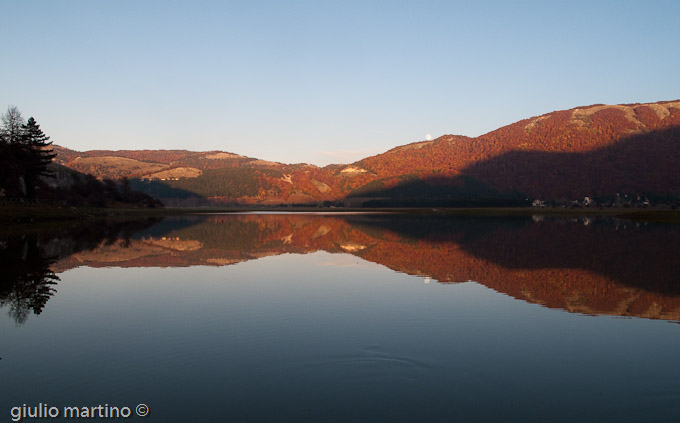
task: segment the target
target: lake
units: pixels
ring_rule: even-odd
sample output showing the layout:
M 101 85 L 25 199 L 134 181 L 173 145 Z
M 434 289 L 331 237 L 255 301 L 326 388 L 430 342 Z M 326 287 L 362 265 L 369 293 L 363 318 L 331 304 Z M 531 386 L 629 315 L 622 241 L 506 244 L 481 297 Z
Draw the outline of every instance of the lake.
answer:
M 166 422 L 447 422 L 492 421 L 545 422 L 680 421 L 680 225 L 643 223 L 612 218 L 570 217 L 483 218 L 389 214 L 243 214 L 187 216 L 129 221 L 90 221 L 51 228 L 5 228 L 0 237 L 0 410 L 8 422 L 23 412 L 24 421 L 65 421 L 65 407 L 77 407 L 83 421 L 86 413 L 130 413 L 126 420 L 100 416 L 94 421 L 120 420 Z M 44 417 L 49 410 L 59 416 Z

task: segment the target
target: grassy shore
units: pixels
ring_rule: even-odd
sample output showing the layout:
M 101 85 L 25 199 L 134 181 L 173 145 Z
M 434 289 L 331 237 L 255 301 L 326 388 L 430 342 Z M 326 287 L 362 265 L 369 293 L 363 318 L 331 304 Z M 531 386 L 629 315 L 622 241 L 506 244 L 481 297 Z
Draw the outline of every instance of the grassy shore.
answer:
M 195 214 L 226 213 L 251 211 L 336 213 L 351 212 L 369 213 L 373 212 L 402 213 L 427 215 L 507 217 L 536 216 L 588 216 L 615 217 L 633 220 L 655 222 L 680 223 L 680 211 L 668 210 L 617 208 L 576 208 L 572 209 L 560 208 L 380 208 L 376 209 L 362 208 L 336 208 L 290 207 L 276 208 L 264 207 L 198 208 L 157 208 L 153 209 L 137 208 L 103 208 L 26 204 L 14 204 L 10 205 L 0 205 L 0 224 L 28 224 L 42 222 L 54 222 L 106 218 L 132 218 L 155 217 Z

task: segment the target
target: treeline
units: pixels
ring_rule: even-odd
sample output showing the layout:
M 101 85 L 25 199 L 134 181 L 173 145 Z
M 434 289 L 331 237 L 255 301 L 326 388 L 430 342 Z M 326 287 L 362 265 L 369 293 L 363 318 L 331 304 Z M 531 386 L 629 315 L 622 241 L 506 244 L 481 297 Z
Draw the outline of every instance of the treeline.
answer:
M 46 177 L 53 176 L 48 167 L 55 155 L 50 147 L 51 143 L 33 117 L 29 118 L 27 122 L 23 120 L 20 111 L 15 107 L 9 107 L 6 113 L 1 116 L 2 126 L 0 130 L 0 196 L 34 198 L 40 181 L 40 177 Z
M 55 156 L 50 139 L 41 129 L 33 117 L 25 121 L 17 107 L 10 106 L 0 118 L 2 125 L 0 129 L 0 199 L 27 200 L 59 200 L 74 205 L 86 205 L 102 207 L 121 206 L 150 207 L 158 207 L 163 205 L 159 201 L 147 195 L 133 190 L 126 179 L 119 181 L 108 180 L 100 181 L 93 176 L 74 171 L 52 163 Z
M 186 178 L 175 181 L 169 181 L 172 187 L 190 191 L 195 193 L 202 197 L 220 197 L 237 198 L 245 196 L 257 196 L 260 189 L 267 189 L 272 187 L 267 186 L 261 176 L 263 171 L 247 168 L 222 168 L 220 169 L 208 169 L 200 176 L 196 178 Z
M 63 200 L 70 204 L 90 205 L 97 207 L 114 207 L 129 206 L 151 208 L 163 207 L 163 203 L 159 200 L 139 191 L 133 190 L 129 180 L 125 178 L 118 182 L 111 179 L 105 179 L 101 181 L 91 175 L 75 172 L 71 175 L 72 183 L 67 187 L 57 187 L 45 191 L 42 197 L 48 199 Z
M 265 176 L 274 177 L 281 177 L 281 172 L 277 170 L 230 167 L 231 168 L 209 169 L 205 170 L 202 175 L 195 178 L 183 178 L 176 180 L 157 181 L 133 180 L 133 188 L 158 198 L 189 198 L 193 197 L 210 198 L 218 197 L 232 199 L 236 199 L 247 196 L 253 197 L 259 195 L 261 191 L 273 190 L 279 193 L 281 189 L 266 180 Z

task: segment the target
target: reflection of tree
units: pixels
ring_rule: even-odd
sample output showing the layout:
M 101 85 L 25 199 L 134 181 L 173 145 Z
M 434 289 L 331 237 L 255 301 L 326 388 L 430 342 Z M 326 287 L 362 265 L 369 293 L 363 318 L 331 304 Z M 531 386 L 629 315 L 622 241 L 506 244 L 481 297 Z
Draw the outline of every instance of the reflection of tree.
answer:
M 132 235 L 158 222 L 159 218 L 146 218 L 148 219 L 121 221 L 104 221 L 98 220 L 59 229 L 54 232 L 45 232 L 28 235 L 11 235 L 0 240 L 0 269 L 4 272 L 0 276 L 0 307 L 7 307 L 10 315 L 18 325 L 25 323 L 31 312 L 37 316 L 41 313 L 49 299 L 57 292 L 55 286 L 60 279 L 50 267 L 58 260 L 83 250 L 92 250 L 104 243 L 110 245 L 117 242 L 124 248 L 129 247 Z
M 14 319 L 17 324 L 23 324 L 31 312 L 37 315 L 41 313 L 47 302 L 56 292 L 54 286 L 60 279 L 49 267 L 55 260 L 45 255 L 42 251 L 35 236 L 22 236 L 9 239 L 0 246 L 0 268 L 4 269 L 2 281 L 0 285 L 0 307 L 8 307 L 10 316 Z

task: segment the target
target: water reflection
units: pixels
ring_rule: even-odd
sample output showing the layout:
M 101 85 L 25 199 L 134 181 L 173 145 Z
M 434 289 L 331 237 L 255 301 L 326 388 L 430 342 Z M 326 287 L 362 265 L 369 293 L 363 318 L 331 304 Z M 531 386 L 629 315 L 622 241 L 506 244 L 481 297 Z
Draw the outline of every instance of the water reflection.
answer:
M 680 320 L 680 263 L 677 259 L 680 246 L 680 229 L 679 225 L 643 224 L 608 218 L 595 219 L 523 218 L 462 218 L 404 215 L 227 215 L 168 218 L 160 222 L 150 221 L 112 225 L 95 225 L 49 236 L 5 240 L 1 254 L 3 267 L 11 270 L 9 280 L 2 287 L 2 304 L 8 306 L 17 322 L 25 321 L 28 309 L 38 314 L 54 291 L 58 273 L 79 266 L 102 267 L 151 267 L 222 266 L 285 253 L 304 254 L 319 251 L 350 254 L 406 274 L 417 275 L 443 283 L 453 283 L 471 280 L 518 299 L 572 312 Z
M 617 219 L 561 219 L 557 218 L 545 219 L 421 219 L 405 216 L 392 220 L 368 217 L 354 223 L 366 225 L 380 241 L 378 250 L 367 251 L 363 256 L 380 263 L 380 256 L 396 255 L 387 266 L 409 273 L 418 273 L 430 276 L 442 282 L 473 280 L 510 296 L 549 307 L 590 314 L 606 314 L 680 320 L 680 263 L 677 259 L 680 248 L 680 227 L 673 225 L 634 223 Z
M 8 313 L 18 325 L 25 323 L 31 312 L 37 315 L 41 313 L 46 303 L 56 292 L 54 285 L 61 279 L 49 268 L 55 259 L 44 254 L 40 247 L 36 236 L 19 236 L 4 240 L 0 245 L 0 266 L 3 270 L 2 280 L 0 284 L 0 307 L 5 307 L 9 309 Z
M 25 324 L 31 313 L 39 316 L 49 299 L 57 293 L 56 286 L 60 279 L 56 273 L 61 271 L 57 263 L 65 258 L 84 250 L 96 251 L 116 243 L 122 248 L 130 247 L 130 235 L 156 223 L 160 219 L 146 219 L 141 221 L 128 221 L 120 222 L 100 221 L 40 231 L 33 228 L 16 228 L 0 238 L 0 267 L 2 274 L 0 281 L 0 308 L 6 308 L 10 317 L 19 325 Z

